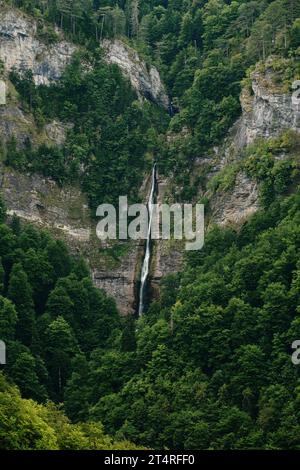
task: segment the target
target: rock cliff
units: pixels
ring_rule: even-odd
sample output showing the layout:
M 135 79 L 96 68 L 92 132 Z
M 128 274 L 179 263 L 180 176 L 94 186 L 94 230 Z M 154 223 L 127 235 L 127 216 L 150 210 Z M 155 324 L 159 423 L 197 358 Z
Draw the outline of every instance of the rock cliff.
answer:
M 92 227 L 89 210 L 85 196 L 81 192 L 78 188 L 70 187 L 61 188 L 53 181 L 37 175 L 32 175 L 22 174 L 16 171 L 2 166 L 0 169 L 1 173 L 0 188 L 8 208 L 8 213 L 10 216 L 15 215 L 24 221 L 33 223 L 38 226 L 49 230 L 60 237 L 66 239 L 72 248 L 78 249 L 82 248 L 82 244 L 90 242 Z
M 65 40 L 61 32 L 56 30 L 59 40 L 53 44 L 47 45 L 39 38 L 37 22 L 16 9 L 4 8 L 0 4 L 0 59 L 4 64 L 6 71 L 16 70 L 18 72 L 31 69 L 35 83 L 47 85 L 51 82 L 59 79 L 74 53 L 78 48 L 73 44 Z M 169 100 L 157 69 L 152 65 L 148 65 L 141 59 L 136 51 L 118 39 L 110 40 L 105 39 L 101 44 L 105 51 L 105 59 L 110 63 L 118 65 L 123 73 L 128 78 L 140 97 L 148 99 L 168 109 Z
M 162 106 L 167 109 L 169 105 L 169 99 L 166 93 L 165 88 L 161 80 L 158 70 L 152 65 L 147 65 L 139 56 L 136 51 L 121 41 L 116 39 L 114 40 L 104 40 L 102 44 L 104 48 L 106 60 L 110 63 L 118 65 L 125 75 L 129 78 L 132 85 L 140 97 L 144 97 Z
M 243 88 L 240 99 L 242 108 L 242 114 L 231 130 L 221 147 L 215 149 L 215 160 L 210 177 L 214 176 L 226 166 L 235 162 L 239 162 L 244 148 L 260 138 L 267 139 L 275 137 L 285 130 L 290 129 L 300 133 L 300 106 L 293 97 L 292 81 L 283 82 L 282 77 L 275 70 L 276 58 L 270 58 L 267 62 L 258 64 L 250 76 L 249 84 Z M 259 204 L 258 200 L 259 194 L 257 182 L 252 180 L 244 172 L 239 172 L 236 176 L 234 187 L 226 192 L 218 192 L 212 196 L 210 202 L 213 222 L 224 225 L 229 224 L 241 224 L 248 217 L 259 209 Z
M 48 84 L 52 81 L 59 79 L 65 67 L 70 61 L 72 55 L 75 51 L 76 47 L 62 38 L 56 43 L 48 46 L 38 39 L 37 23 L 20 12 L 16 10 L 1 8 L 0 15 L 0 59 L 4 64 L 7 71 L 15 70 L 19 72 L 26 70 L 31 70 L 36 84 Z
M 251 87 L 245 87 L 241 95 L 241 103 L 243 111 L 242 116 L 238 123 L 236 139 L 238 146 L 250 145 L 256 138 L 270 138 L 277 135 L 285 129 L 292 129 L 296 131 L 300 131 L 300 109 L 299 105 L 293 98 L 292 87 L 292 83 L 287 86 L 283 87 L 281 80 L 276 83 L 276 75 L 272 66 L 274 59 L 270 58 L 265 64 L 257 66 L 250 76 L 251 82 Z

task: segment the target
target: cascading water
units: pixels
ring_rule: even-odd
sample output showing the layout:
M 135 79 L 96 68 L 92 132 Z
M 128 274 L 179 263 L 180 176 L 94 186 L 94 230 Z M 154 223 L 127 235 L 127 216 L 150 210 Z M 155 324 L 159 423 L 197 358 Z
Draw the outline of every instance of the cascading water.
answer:
M 156 177 L 156 164 L 154 164 L 152 174 L 152 184 L 148 202 L 148 215 L 149 213 L 148 221 L 149 225 L 148 226 L 147 240 L 146 245 L 146 249 L 142 267 L 140 284 L 139 303 L 139 313 L 140 317 L 144 312 L 145 306 L 145 297 L 146 291 L 149 272 L 151 255 L 151 224 L 153 216 L 153 206 L 155 197 Z

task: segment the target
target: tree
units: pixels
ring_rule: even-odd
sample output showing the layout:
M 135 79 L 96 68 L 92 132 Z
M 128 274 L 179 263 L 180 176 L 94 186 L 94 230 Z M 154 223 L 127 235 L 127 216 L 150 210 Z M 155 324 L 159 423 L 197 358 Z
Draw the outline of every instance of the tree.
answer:
M 57 286 L 51 292 L 48 298 L 46 306 L 46 311 L 50 314 L 53 319 L 59 316 L 63 317 L 65 320 L 71 324 L 73 323 L 73 308 L 74 304 L 69 296 L 67 292 L 63 287 Z
M 54 450 L 58 450 L 57 439 L 53 428 L 47 423 L 45 410 L 31 400 L 25 400 L 20 397 L 20 394 L 16 387 L 8 386 L 3 377 L 4 376 L 0 376 L 0 419 L 1 423 L 0 432 L 0 446 L 1 450 L 39 450 L 43 449 Z
M 5 225 L 0 225 L 0 256 L 2 257 L 2 261 L 4 268 L 10 264 L 13 253 L 13 251 L 16 245 L 16 238 L 12 232 L 10 228 Z
M 30 346 L 33 338 L 35 326 L 35 316 L 31 285 L 28 280 L 28 276 L 23 269 L 21 263 L 14 264 L 10 275 L 8 289 L 8 298 L 14 303 L 18 315 L 17 330 L 17 338 L 25 344 L 25 345 Z
M 80 259 L 73 259 L 72 269 L 72 273 L 74 273 L 79 280 L 81 280 L 90 276 L 90 272 L 86 262 L 84 258 L 82 256 L 78 258 Z
M 66 385 L 64 393 L 64 399 L 65 409 L 68 416 L 73 422 L 84 421 L 89 412 L 89 400 L 91 392 L 91 387 L 90 380 L 91 372 L 89 364 L 86 358 L 83 354 L 77 354 L 72 360 L 72 374 Z
M 0 328 L 1 340 L 5 341 L 9 340 L 13 340 L 15 337 L 16 328 L 17 320 L 17 314 L 14 306 L 11 301 L 1 296 L 0 297 Z
M 290 31 L 290 44 L 291 48 L 296 49 L 300 46 L 300 19 L 296 19 L 294 22 L 292 27 Z
M 129 351 L 134 351 L 136 348 L 136 340 L 135 335 L 136 323 L 134 318 L 133 315 L 128 315 L 123 322 L 123 327 L 121 341 L 121 347 L 122 351 L 128 352 Z
M 28 277 L 29 282 L 32 288 L 34 301 L 37 312 L 40 313 L 44 310 L 47 298 L 54 284 L 55 275 L 54 270 L 48 259 L 47 253 L 43 250 L 35 250 L 31 248 L 24 255 L 23 263 L 24 270 Z
M 127 21 L 129 26 L 130 36 L 131 37 L 137 37 L 139 29 L 139 9 L 140 5 L 139 4 L 139 0 L 128 0 L 130 1 L 126 2 L 127 6 L 126 5 L 127 11 Z
M 62 316 L 60 316 L 50 324 L 47 330 L 47 338 L 45 346 L 45 357 L 47 361 L 49 371 L 52 382 L 52 393 L 58 400 L 62 400 L 64 387 L 71 373 L 71 361 L 78 351 L 78 348 L 75 336 L 71 328 Z
M 1 259 L 0 257 L 0 294 L 4 293 L 3 292 L 4 286 L 4 276 L 5 274 Z
M 57 278 L 64 277 L 68 275 L 70 271 L 71 263 L 70 255 L 66 246 L 61 240 L 52 240 L 48 243 L 47 248 L 48 258 L 54 269 Z
M 18 217 L 14 214 L 10 225 L 13 232 L 16 236 L 20 236 L 19 235 L 21 231 L 21 227 L 20 218 Z
M 0 195 L 0 223 L 3 223 L 5 221 L 6 215 L 6 207 L 5 202 L 4 202 L 2 197 Z
M 39 379 L 37 373 L 37 367 L 35 359 L 30 352 L 22 352 L 17 358 L 13 365 L 11 369 L 11 376 L 20 389 L 22 394 L 22 398 L 31 398 L 40 402 L 45 401 L 47 397 L 47 393 L 45 387 L 39 383 Z

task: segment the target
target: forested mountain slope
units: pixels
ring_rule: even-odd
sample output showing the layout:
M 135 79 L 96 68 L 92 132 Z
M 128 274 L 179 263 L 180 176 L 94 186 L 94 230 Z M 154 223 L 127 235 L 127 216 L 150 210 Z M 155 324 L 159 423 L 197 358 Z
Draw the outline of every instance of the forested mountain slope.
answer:
M 300 79 L 300 0 L 249 1 L 195 0 L 144 1 L 40 0 L 13 0 L 1 2 L 0 15 L 11 18 L 0 31 L 1 74 L 8 86 L 8 107 L 2 109 L 2 191 L 9 213 L 1 203 L 0 249 L 2 278 L 0 304 L 0 339 L 7 342 L 8 362 L 3 368 L 6 378 L 18 386 L 23 398 L 2 378 L 0 416 L 5 416 L 0 432 L 7 433 L 12 426 L 6 418 L 15 395 L 20 423 L 25 409 L 39 422 L 36 439 L 24 444 L 23 448 L 90 448 L 89 436 L 97 433 L 100 449 L 135 445 L 156 448 L 185 449 L 294 449 L 300 448 L 299 367 L 291 363 L 292 343 L 299 337 L 299 264 L 300 162 L 299 113 L 292 83 Z M 47 232 L 23 223 L 28 199 L 22 203 L 22 212 L 17 213 L 18 196 L 12 185 L 19 188 L 39 186 L 45 202 L 33 201 L 38 218 L 53 234 L 54 214 L 67 219 L 67 229 L 73 238 L 86 236 L 85 247 L 92 244 L 93 218 L 97 204 L 117 201 L 118 196 L 127 193 L 131 202 L 144 199 L 147 192 L 147 178 L 154 160 L 159 168 L 158 196 L 167 201 L 205 203 L 208 227 L 204 249 L 184 256 L 180 267 L 174 262 L 173 273 L 161 280 L 179 247 L 155 245 L 151 277 L 160 281 L 160 295 L 153 300 L 148 314 L 137 320 L 131 315 L 121 318 L 113 301 L 93 285 L 89 269 L 76 251 L 89 252 L 67 239 L 73 252 Z M 113 245 L 106 251 L 96 245 L 88 254 L 93 273 L 105 286 L 118 270 L 126 272 L 108 291 L 113 294 L 121 284 L 133 291 L 140 262 L 138 246 Z M 15 39 L 26 46 L 28 61 L 11 68 L 4 52 Z M 14 25 L 14 17 L 35 25 L 34 33 L 22 35 Z M 48 65 L 30 49 L 39 43 L 50 53 Z M 61 406 L 73 425 L 52 405 L 38 405 L 28 399 L 44 404 L 48 398 Z M 66 218 L 59 209 L 71 196 L 74 203 Z M 3 443 L 3 448 L 23 445 L 9 440 Z M 40 442 L 41 425 L 50 439 Z M 65 435 L 56 427 L 59 422 L 65 423 Z M 59 204 L 53 200 L 53 187 L 59 194 Z M 101 264 L 108 256 L 111 265 Z

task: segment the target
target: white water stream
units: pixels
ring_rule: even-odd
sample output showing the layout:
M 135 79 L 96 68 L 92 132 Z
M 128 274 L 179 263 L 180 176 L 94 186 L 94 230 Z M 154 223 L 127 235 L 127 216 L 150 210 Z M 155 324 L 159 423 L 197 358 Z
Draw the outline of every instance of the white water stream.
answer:
M 155 195 L 156 177 L 156 164 L 154 164 L 152 174 L 152 184 L 148 202 L 148 231 L 147 236 L 146 249 L 142 267 L 140 284 L 139 305 L 139 313 L 140 317 L 144 312 L 145 306 L 145 297 L 150 266 L 151 252 L 151 226 L 153 215 L 153 207 Z

